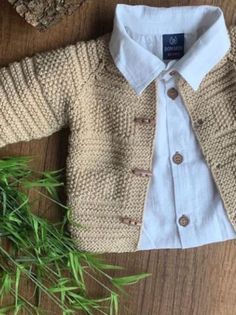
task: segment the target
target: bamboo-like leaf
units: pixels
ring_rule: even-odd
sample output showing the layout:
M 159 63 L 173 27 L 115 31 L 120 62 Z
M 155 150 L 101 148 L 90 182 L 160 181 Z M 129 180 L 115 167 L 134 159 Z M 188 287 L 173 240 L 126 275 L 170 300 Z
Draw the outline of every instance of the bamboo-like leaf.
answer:
M 110 311 L 110 314 L 108 315 L 117 315 L 118 313 L 118 294 L 114 292 L 112 292 L 111 295 Z
M 8 305 L 10 306 L 1 307 L 0 309 L 0 313 L 1 315 L 8 314 L 9 314 L 10 311 L 13 311 L 14 313 L 15 309 L 15 305 Z
M 101 277 L 109 279 L 113 287 L 124 291 L 123 287 L 133 284 L 145 278 L 147 274 L 113 278 L 105 271 L 125 268 L 107 263 L 97 254 L 86 252 L 80 252 L 66 229 L 68 223 L 73 224 L 82 229 L 82 225 L 73 221 L 70 208 L 59 200 L 57 189 L 64 185 L 60 180 L 62 170 L 41 172 L 32 171 L 28 164 L 33 160 L 29 157 L 7 157 L 0 161 L 0 295 L 3 299 L 9 292 L 15 299 L 14 305 L 2 307 L 0 314 L 4 314 L 11 310 L 14 314 L 24 311 L 29 314 L 45 314 L 45 310 L 39 309 L 41 292 L 47 295 L 61 310 L 64 315 L 74 314 L 79 310 L 92 315 L 94 311 L 98 311 L 103 315 L 107 314 L 104 310 L 103 303 L 110 303 L 108 309 L 110 315 L 118 314 L 119 295 L 103 283 Z M 30 200 L 29 195 L 29 190 L 33 190 L 42 198 L 46 198 L 61 209 L 66 212 L 64 217 L 60 222 L 52 223 L 32 213 L 31 209 L 37 198 Z M 85 274 L 93 278 L 109 295 L 95 299 L 87 296 Z M 38 306 L 33 305 L 30 300 L 19 294 L 22 279 L 30 281 L 35 288 L 33 294 L 38 299 Z M 8 244 L 7 251 L 4 245 L 6 240 Z M 93 276 L 94 271 L 100 277 Z
M 61 292 L 65 293 L 67 291 L 79 290 L 78 289 L 78 287 L 53 287 L 55 288 L 51 288 L 47 289 L 51 292 L 56 293 L 63 293 Z
M 16 270 L 15 285 L 15 301 L 16 315 L 19 310 L 19 299 L 18 295 L 19 291 L 19 287 L 21 274 L 21 269 L 23 269 L 19 266 L 21 265 L 17 265 Z
M 9 273 L 5 271 L 1 271 L 1 276 L 0 281 L 1 285 L 0 290 L 0 299 L 1 299 L 7 294 L 10 292 L 12 284 L 12 279 Z
M 143 273 L 141 274 L 133 275 L 122 277 L 115 277 L 111 280 L 114 285 L 115 282 L 115 284 L 123 286 L 126 285 L 131 285 L 137 283 L 138 281 L 150 276 L 151 276 L 151 273 Z
M 129 276 L 119 277 L 113 277 L 111 280 L 112 285 L 113 285 L 118 289 L 124 294 L 126 294 L 125 290 L 122 288 L 125 286 L 135 284 L 139 281 L 149 276 L 151 276 L 151 273 L 143 273 L 141 274 L 133 275 Z

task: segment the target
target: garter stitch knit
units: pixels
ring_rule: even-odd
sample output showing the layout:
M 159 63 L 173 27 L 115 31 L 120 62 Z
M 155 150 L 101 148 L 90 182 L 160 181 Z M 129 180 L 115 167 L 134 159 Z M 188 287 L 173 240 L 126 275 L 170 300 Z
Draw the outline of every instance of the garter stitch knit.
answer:
M 51 51 L 36 54 L 0 68 L 0 147 L 13 143 L 46 137 L 66 126 L 70 127 L 68 155 L 66 163 L 66 179 L 67 203 L 72 209 L 72 220 L 83 227 L 71 223 L 69 230 L 79 249 L 95 252 L 127 252 L 136 251 L 140 233 L 140 224 L 127 224 L 121 218 L 142 221 L 145 198 L 150 177 L 146 176 L 138 176 L 132 171 L 137 168 L 151 171 L 155 129 L 155 124 L 137 124 L 134 117 L 143 117 L 156 120 L 156 94 L 154 82 L 138 97 L 116 67 L 110 54 L 108 46 L 111 34 L 106 34 L 94 40 L 82 41 Z M 229 26 L 229 32 L 232 46 L 226 56 L 205 76 L 198 90 L 194 91 L 181 76 L 177 76 L 178 89 L 188 110 L 194 130 L 205 158 L 216 182 L 230 220 L 236 230 L 236 50 L 236 26 Z

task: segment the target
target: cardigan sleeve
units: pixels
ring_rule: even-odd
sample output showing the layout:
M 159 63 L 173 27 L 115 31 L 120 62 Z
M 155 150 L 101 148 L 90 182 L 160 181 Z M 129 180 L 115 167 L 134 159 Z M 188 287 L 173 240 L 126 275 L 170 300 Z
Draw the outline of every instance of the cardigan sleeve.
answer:
M 48 136 L 57 131 L 64 126 L 66 126 L 68 121 L 68 108 L 72 99 L 73 91 L 74 90 L 70 63 L 70 53 L 72 46 L 67 47 L 41 53 L 37 53 L 30 57 L 26 57 L 19 61 L 12 62 L 7 66 L 0 68 L 0 147 L 13 143 L 21 141 L 28 141 L 32 139 L 37 139 Z

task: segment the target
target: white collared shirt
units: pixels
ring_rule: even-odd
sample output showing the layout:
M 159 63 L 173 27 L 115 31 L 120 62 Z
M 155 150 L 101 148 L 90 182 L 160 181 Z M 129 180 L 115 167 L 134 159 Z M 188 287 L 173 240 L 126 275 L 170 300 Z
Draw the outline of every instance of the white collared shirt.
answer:
M 114 22 L 114 26 L 110 42 L 110 51 L 116 65 L 131 86 L 136 92 L 138 97 L 154 79 L 156 84 L 157 102 L 156 128 L 152 166 L 152 176 L 149 183 L 144 207 L 143 220 L 138 247 L 139 250 L 165 248 L 190 248 L 210 243 L 223 241 L 236 238 L 236 233 L 227 215 L 224 205 L 209 168 L 204 158 L 191 125 L 190 117 L 179 94 L 174 100 L 167 93 L 172 88 L 177 89 L 174 76 L 169 74 L 175 69 L 196 92 L 204 77 L 224 56 L 230 48 L 230 40 L 222 10 L 218 7 L 205 5 L 196 6 L 164 7 L 157 8 L 140 5 L 133 6 L 119 4 L 116 8 Z M 177 43 L 179 39 L 184 37 L 184 55 L 175 59 L 163 59 L 163 50 L 174 49 L 173 47 L 163 46 L 163 35 L 169 35 L 170 43 L 175 45 L 176 50 L 179 49 Z M 173 161 L 173 157 L 177 151 L 184 160 L 178 164 Z M 187 224 L 183 224 L 178 220 L 184 215 L 187 219 Z

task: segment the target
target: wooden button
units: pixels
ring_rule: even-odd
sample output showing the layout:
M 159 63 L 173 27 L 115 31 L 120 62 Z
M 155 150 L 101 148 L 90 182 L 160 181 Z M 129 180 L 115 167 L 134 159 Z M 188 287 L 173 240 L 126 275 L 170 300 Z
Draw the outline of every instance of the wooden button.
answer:
M 175 164 L 181 164 L 183 161 L 183 156 L 178 152 L 177 152 L 173 155 L 172 159 Z
M 175 88 L 170 88 L 167 92 L 167 94 L 170 98 L 174 100 L 175 99 L 176 99 L 179 93 L 178 92 Z
M 182 215 L 179 219 L 179 223 L 180 225 L 185 227 L 186 226 L 188 225 L 190 221 L 188 217 L 184 215 Z
M 122 217 L 121 220 L 122 223 L 130 225 L 141 226 L 142 222 L 136 219 L 134 219 L 126 217 Z
M 155 118 L 151 118 L 139 117 L 135 117 L 134 120 L 135 123 L 148 124 L 150 124 L 154 125 L 155 123 Z
M 147 170 L 136 168 L 132 170 L 133 173 L 138 176 L 148 177 L 152 176 L 152 172 Z

